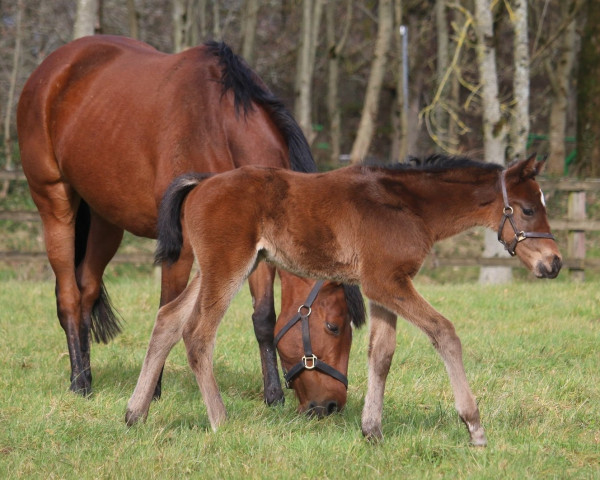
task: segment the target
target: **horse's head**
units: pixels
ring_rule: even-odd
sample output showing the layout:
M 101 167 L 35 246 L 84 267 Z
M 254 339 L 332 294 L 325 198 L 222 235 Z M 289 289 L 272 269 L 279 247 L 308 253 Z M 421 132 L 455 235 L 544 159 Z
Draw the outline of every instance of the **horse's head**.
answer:
M 562 259 L 557 245 L 551 233 L 546 211 L 544 196 L 538 184 L 535 180 L 535 176 L 541 172 L 544 166 L 544 161 L 536 161 L 534 155 L 525 160 L 515 163 L 502 172 L 500 184 L 502 194 L 503 208 L 502 215 L 498 229 L 498 238 L 505 246 L 511 255 L 517 255 L 526 266 L 539 278 L 556 278 L 562 266 Z
M 286 272 L 280 271 L 282 294 L 281 311 L 275 327 L 276 343 L 287 383 L 295 392 L 300 404 L 297 410 L 321 417 L 342 409 L 346 403 L 347 393 L 347 370 L 352 338 L 351 321 L 357 326 L 364 324 L 364 304 L 358 288 L 344 286 L 335 282 L 324 282 L 315 299 L 315 281 L 302 279 Z

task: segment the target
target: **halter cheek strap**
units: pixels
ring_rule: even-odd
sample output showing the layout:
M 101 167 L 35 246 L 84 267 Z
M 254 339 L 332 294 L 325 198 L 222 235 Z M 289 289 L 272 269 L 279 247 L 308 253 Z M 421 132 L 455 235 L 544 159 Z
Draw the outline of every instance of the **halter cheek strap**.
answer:
M 555 240 L 555 238 L 551 233 L 537 232 L 527 232 L 517 229 L 513 214 L 514 210 L 510 205 L 508 201 L 506 182 L 506 170 L 502 170 L 500 178 L 501 188 L 504 203 L 503 214 L 498 231 L 498 240 L 505 248 L 511 256 L 515 256 L 515 250 L 518 243 L 528 238 L 545 238 Z M 504 226 L 507 220 L 508 220 L 514 232 L 514 238 L 507 243 L 502 237 L 502 234 Z
M 281 339 L 298 321 L 301 321 L 302 335 L 304 354 L 300 361 L 297 363 L 286 372 L 284 368 L 284 375 L 286 387 L 291 389 L 290 382 L 300 373 L 305 370 L 311 370 L 315 369 L 324 373 L 334 378 L 342 383 L 347 389 L 348 385 L 347 377 L 333 367 L 322 361 L 313 353 L 310 339 L 309 318 L 311 314 L 311 307 L 315 300 L 324 282 L 320 280 L 315 285 L 307 298 L 306 302 L 298 308 L 298 312 L 278 333 L 273 340 L 275 348 Z

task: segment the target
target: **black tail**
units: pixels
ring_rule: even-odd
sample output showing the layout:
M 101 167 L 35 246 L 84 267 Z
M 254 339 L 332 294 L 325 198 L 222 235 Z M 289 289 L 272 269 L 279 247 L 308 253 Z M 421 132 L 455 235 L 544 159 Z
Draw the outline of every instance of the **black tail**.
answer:
M 121 332 L 120 319 L 114 309 L 103 282 L 101 282 L 100 293 L 92 309 L 91 318 L 91 328 L 92 338 L 97 342 L 107 343 Z M 75 230 L 75 263 L 76 267 L 82 262 L 85 256 L 91 220 L 90 210 L 88 205 L 82 199 L 77 212 Z
M 170 184 L 163 197 L 159 209 L 157 231 L 157 246 L 155 254 L 155 263 L 158 264 L 165 262 L 172 264 L 178 260 L 181 253 L 183 242 L 182 228 L 180 216 L 183 202 L 188 193 L 194 188 L 203 180 L 212 174 L 187 173 L 178 177 Z
M 252 110 L 252 102 L 262 106 L 269 112 L 272 119 L 281 132 L 288 145 L 290 164 L 292 170 L 302 172 L 316 172 L 317 168 L 307 141 L 300 127 L 280 99 L 271 93 L 256 73 L 252 71 L 244 61 L 233 53 L 229 46 L 222 42 L 209 42 L 205 44 L 212 54 L 218 58 L 222 71 L 221 81 L 223 86 L 223 93 L 229 90 L 233 90 L 235 110 L 239 113 L 241 107 L 245 115 Z

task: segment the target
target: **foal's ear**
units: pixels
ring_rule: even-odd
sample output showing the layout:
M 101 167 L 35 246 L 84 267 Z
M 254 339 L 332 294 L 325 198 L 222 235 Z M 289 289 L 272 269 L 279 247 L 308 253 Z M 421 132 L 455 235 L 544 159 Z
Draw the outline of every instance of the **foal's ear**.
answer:
M 517 162 L 512 165 L 508 167 L 507 175 L 514 176 L 519 179 L 522 180 L 532 179 L 542 171 L 544 167 L 546 158 L 540 161 L 536 161 L 536 152 L 524 160 Z

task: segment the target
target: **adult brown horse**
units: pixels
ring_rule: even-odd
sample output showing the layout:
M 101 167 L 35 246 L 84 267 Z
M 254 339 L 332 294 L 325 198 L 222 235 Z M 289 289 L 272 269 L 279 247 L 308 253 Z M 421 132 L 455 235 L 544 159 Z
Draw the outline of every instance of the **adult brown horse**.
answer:
M 394 169 L 364 166 L 353 166 L 322 174 L 304 174 L 269 168 L 247 167 L 211 177 L 195 174 L 182 176 L 170 186 L 161 205 L 157 258 L 174 262 L 181 252 L 181 241 L 173 234 L 183 227 L 199 262 L 199 271 L 179 298 L 160 308 L 138 383 L 128 405 L 126 419 L 128 425 L 146 417 L 152 396 L 152 388 L 171 347 L 183 336 L 190 364 L 196 376 L 213 429 L 225 419 L 225 411 L 213 373 L 212 354 L 217 327 L 238 287 L 261 259 L 299 274 L 362 285 L 364 292 L 371 300 L 368 384 L 362 419 L 362 431 L 368 438 L 380 438 L 384 387 L 396 344 L 396 320 L 398 314 L 424 331 L 444 361 L 454 393 L 458 413 L 468 428 L 473 445 L 485 445 L 486 440 L 475 399 L 469 387 L 463 366 L 461 344 L 452 324 L 432 307 L 416 292 L 412 282 L 433 243 L 477 225 L 498 229 L 498 239 L 538 277 L 555 278 L 561 267 L 561 257 L 549 227 L 541 189 L 534 179 L 544 165 L 530 158 L 505 169 L 497 165 L 437 156 L 417 166 Z
M 139 236 L 155 238 L 158 206 L 165 189 L 176 176 L 189 171 L 220 172 L 251 164 L 315 171 L 315 164 L 300 128 L 279 100 L 269 92 L 258 76 L 224 44 L 211 43 L 173 56 L 159 52 L 145 43 L 121 37 L 95 36 L 77 40 L 55 51 L 35 70 L 24 87 L 19 103 L 17 120 L 22 163 L 32 195 L 41 216 L 49 261 L 55 274 L 58 318 L 66 334 L 71 364 L 71 390 L 87 395 L 91 392 L 90 330 L 98 341 L 108 342 L 120 330 L 101 281 L 104 269 L 117 250 L 125 229 Z M 348 349 L 351 341 L 350 320 L 359 325 L 365 322 L 358 289 L 333 282 L 325 285 L 314 303 L 310 332 L 323 360 L 346 378 Z M 265 400 L 269 404 L 283 400 L 273 340 L 275 313 L 273 301 L 274 268 L 260 268 L 248 279 L 254 303 L 253 321 L 261 355 Z M 299 372 L 292 383 L 299 397 L 301 410 L 312 408 L 320 415 L 345 405 L 346 387 L 339 379 L 317 371 Z M 175 299 L 187 284 L 193 259 L 191 250 L 185 247 L 180 262 L 163 270 L 160 305 Z M 315 283 L 284 274 L 282 323 L 295 315 Z M 294 356 L 293 342 L 300 342 L 300 328 L 296 327 L 278 347 L 285 358 Z M 160 379 L 154 395 L 160 395 Z

